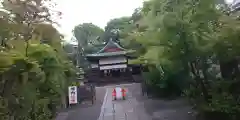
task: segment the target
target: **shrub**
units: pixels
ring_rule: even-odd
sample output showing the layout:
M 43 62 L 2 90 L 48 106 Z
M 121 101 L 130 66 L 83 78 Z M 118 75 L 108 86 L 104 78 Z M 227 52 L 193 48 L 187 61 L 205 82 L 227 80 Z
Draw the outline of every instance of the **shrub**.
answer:
M 13 118 L 16 120 L 44 120 L 51 120 L 55 115 L 57 109 L 62 103 L 62 99 L 69 83 L 68 78 L 72 76 L 75 71 L 74 70 L 71 64 L 65 61 L 64 60 L 53 48 L 47 45 L 30 45 L 28 57 L 24 57 L 21 53 L 17 53 L 16 51 L 5 51 L 0 53 L 0 73 L 0 87 L 1 91 L 0 96 L 0 112 L 1 120 L 7 120 Z
M 186 84 L 185 78 L 182 71 L 176 72 L 172 72 L 165 69 L 163 69 L 163 75 L 157 68 L 153 68 L 148 71 L 150 72 L 146 72 L 143 74 L 144 76 L 149 89 L 151 90 L 149 91 L 155 95 L 163 97 L 177 96 L 181 95 L 181 94 L 185 87 L 185 82 Z

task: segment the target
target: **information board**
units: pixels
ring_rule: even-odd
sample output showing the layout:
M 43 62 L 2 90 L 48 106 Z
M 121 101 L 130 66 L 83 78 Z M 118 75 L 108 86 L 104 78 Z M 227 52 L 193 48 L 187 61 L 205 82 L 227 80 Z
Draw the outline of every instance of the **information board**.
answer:
M 77 104 L 78 103 L 77 96 L 77 86 L 69 86 L 68 91 L 69 100 L 69 104 Z

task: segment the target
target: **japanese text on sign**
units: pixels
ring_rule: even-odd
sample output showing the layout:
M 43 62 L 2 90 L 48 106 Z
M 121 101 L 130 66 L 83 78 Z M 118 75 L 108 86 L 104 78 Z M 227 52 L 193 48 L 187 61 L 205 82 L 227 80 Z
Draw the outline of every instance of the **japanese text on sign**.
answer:
M 68 96 L 69 94 L 69 104 L 77 104 L 78 103 L 77 98 L 77 87 L 75 86 L 70 86 L 68 90 L 69 92 Z

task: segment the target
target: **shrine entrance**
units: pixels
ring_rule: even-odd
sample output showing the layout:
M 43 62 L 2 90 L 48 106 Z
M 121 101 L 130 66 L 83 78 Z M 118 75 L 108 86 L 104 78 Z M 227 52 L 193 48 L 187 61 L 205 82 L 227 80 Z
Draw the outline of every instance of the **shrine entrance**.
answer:
M 123 74 L 126 74 L 126 69 L 111 69 L 109 70 L 101 70 L 101 74 L 100 72 L 102 78 L 103 77 L 107 77 L 105 76 L 112 77 L 119 77 Z
M 128 54 L 127 50 L 122 47 L 117 43 L 113 41 L 110 39 L 106 45 L 99 51 L 97 53 L 91 54 L 86 55 L 87 59 L 90 63 L 91 64 L 91 68 L 87 73 L 87 78 L 89 82 L 99 83 L 108 82 L 130 81 L 133 81 L 132 74 L 133 70 L 131 66 L 128 64 L 128 60 L 131 58 L 128 56 Z

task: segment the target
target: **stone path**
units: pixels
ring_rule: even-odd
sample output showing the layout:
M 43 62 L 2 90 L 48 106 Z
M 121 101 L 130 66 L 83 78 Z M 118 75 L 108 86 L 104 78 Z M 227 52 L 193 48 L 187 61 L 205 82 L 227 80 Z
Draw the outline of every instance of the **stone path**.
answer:
M 61 114 L 60 112 L 56 118 L 56 120 L 66 120 L 69 114 L 68 112 L 61 112 Z
M 144 106 L 139 103 L 132 93 L 134 91 L 130 91 L 127 87 L 126 90 L 128 91 L 127 94 L 126 100 L 118 100 L 114 101 L 113 102 L 111 93 L 114 87 L 113 86 L 105 89 L 107 89 L 107 90 L 105 99 L 103 103 L 102 110 L 98 120 L 151 120 L 150 116 L 148 116 L 145 112 L 143 108 Z
M 144 101 L 144 105 L 145 111 L 153 118 L 150 120 L 195 120 L 195 118 L 192 113 L 193 113 L 193 111 L 189 105 L 188 105 L 184 99 L 179 99 L 170 101 L 168 100 L 153 100 L 149 99 L 149 100 Z
M 156 99 L 152 99 L 148 98 L 142 96 L 140 84 L 123 84 L 119 85 L 112 85 L 108 86 L 100 87 L 96 89 L 97 95 L 97 102 L 93 105 L 80 105 L 76 107 L 62 113 L 54 120 L 195 120 L 193 116 L 188 112 L 192 112 L 191 109 L 185 100 L 181 99 L 170 101 Z M 121 86 L 127 90 L 127 95 L 126 100 L 122 100 L 112 101 L 112 89 L 117 86 Z

